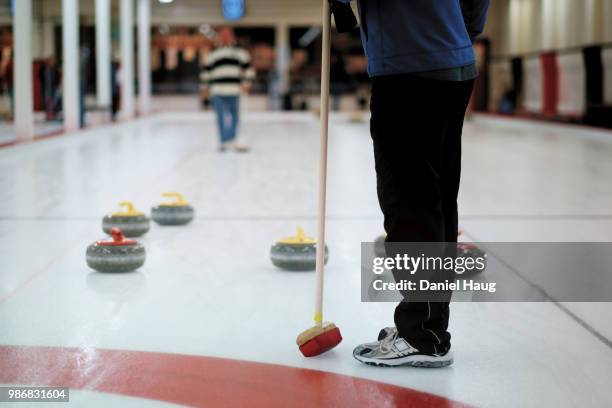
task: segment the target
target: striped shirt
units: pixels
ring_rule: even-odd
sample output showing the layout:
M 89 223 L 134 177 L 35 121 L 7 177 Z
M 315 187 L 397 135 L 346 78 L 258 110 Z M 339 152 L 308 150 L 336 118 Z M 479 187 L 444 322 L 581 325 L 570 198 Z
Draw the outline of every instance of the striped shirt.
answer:
M 255 75 L 250 63 L 250 54 L 245 50 L 235 46 L 218 47 L 207 55 L 203 69 L 200 75 L 200 79 L 203 85 L 209 86 L 210 95 L 239 95 L 241 91 L 241 84 L 252 80 Z

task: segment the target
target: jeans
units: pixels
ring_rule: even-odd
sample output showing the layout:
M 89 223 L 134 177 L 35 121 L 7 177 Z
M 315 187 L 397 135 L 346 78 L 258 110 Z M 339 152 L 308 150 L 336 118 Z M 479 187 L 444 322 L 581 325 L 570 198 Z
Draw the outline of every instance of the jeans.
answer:
M 373 78 L 371 102 L 371 134 L 373 142 L 379 202 L 384 216 L 384 226 L 387 233 L 387 242 L 456 242 L 458 229 L 457 199 L 460 181 L 461 161 L 461 139 L 464 116 L 473 88 L 473 80 L 460 82 L 442 81 L 406 74 L 377 77 Z M 404 299 L 395 310 L 395 322 L 399 335 L 421 351 L 429 353 L 443 353 L 450 348 L 450 335 L 448 331 L 449 311 L 449 301 L 431 302 L 411 302 Z M 452 292 L 444 293 L 442 300 L 450 299 Z
M 216 95 L 212 97 L 213 106 L 216 112 L 220 139 L 221 143 L 229 142 L 235 139 L 237 135 L 237 130 L 239 119 L 239 95 L 224 96 Z

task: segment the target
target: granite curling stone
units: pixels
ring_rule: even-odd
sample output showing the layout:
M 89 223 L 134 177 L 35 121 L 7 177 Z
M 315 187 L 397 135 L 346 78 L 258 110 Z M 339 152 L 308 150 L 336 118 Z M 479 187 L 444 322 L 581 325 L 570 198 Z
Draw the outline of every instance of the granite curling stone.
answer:
M 484 265 L 481 267 L 477 267 L 470 269 L 468 269 L 461 275 L 466 276 L 470 276 L 484 272 L 486 270 L 487 262 L 487 256 L 486 252 L 481 249 L 473 243 L 463 242 L 459 242 L 457 245 L 457 258 L 470 258 L 475 260 L 474 265 L 480 265 L 475 261 L 480 257 L 480 264 Z
M 157 223 L 161 225 L 182 225 L 187 224 L 193 220 L 194 216 L 194 208 L 185 201 L 183 195 L 179 193 L 165 193 L 161 196 L 175 199 L 174 201 L 161 204 L 152 208 L 151 213 L 151 218 Z
M 105 233 L 110 234 L 113 227 L 119 228 L 126 237 L 138 237 L 143 235 L 150 230 L 150 220 L 145 214 L 135 209 L 132 203 L 127 201 L 119 203 L 120 207 L 122 207 L 126 210 L 115 212 L 105 216 L 102 221 L 102 228 Z
M 468 271 L 468 270 L 461 275 L 465 276 L 470 276 L 484 272 L 486 270 L 487 262 L 487 256 L 486 252 L 479 248 L 476 244 L 469 242 L 457 242 L 457 257 L 466 258 L 471 258 L 475 260 L 479 258 L 485 259 L 483 260 L 484 266 L 481 268 L 474 268 Z M 463 234 L 463 230 L 458 230 L 458 237 L 461 237 Z
M 314 270 L 316 265 L 316 241 L 310 237 L 306 237 L 302 228 L 298 228 L 296 236 L 282 239 L 272 246 L 270 253 L 271 260 L 274 265 L 284 270 L 297 271 L 307 271 Z M 329 255 L 328 247 L 325 245 L 325 263 L 327 263 Z
M 86 253 L 86 261 L 89 267 L 100 272 L 109 272 L 114 273 L 129 272 L 137 269 L 144 265 L 146 257 L 145 248 L 135 240 L 127 239 L 119 228 L 115 227 L 111 229 L 112 240 L 98 241 L 88 246 Z

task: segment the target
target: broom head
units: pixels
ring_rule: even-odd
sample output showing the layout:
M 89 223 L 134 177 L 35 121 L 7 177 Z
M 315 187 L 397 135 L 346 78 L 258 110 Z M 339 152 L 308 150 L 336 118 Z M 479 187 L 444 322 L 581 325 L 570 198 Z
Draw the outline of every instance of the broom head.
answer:
M 296 342 L 300 350 L 305 357 L 311 357 L 319 355 L 330 350 L 336 346 L 343 340 L 339 328 L 334 323 L 326 322 L 321 326 L 315 326 L 301 333 L 297 338 Z

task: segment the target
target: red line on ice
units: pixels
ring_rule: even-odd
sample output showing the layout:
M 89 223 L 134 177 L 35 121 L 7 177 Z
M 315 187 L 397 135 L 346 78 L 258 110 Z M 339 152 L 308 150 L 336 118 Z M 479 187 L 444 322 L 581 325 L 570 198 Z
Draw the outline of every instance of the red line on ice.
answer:
M 90 390 L 192 406 L 221 407 L 352 407 L 467 407 L 467 405 L 428 393 L 360 378 L 307 369 L 237 360 L 199 356 L 136 351 L 84 348 L 0 346 L 0 383 L 42 386 L 61 386 L 82 390 Z

